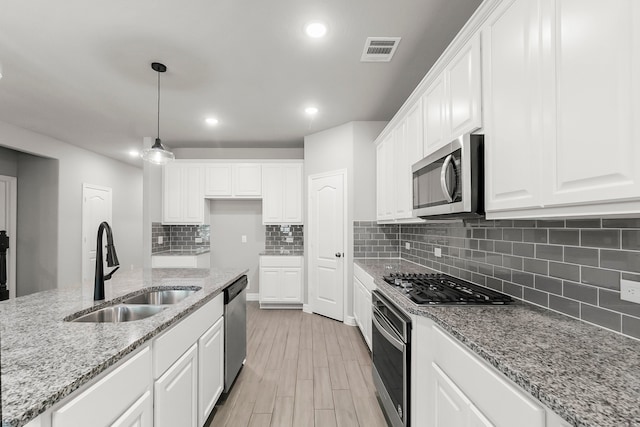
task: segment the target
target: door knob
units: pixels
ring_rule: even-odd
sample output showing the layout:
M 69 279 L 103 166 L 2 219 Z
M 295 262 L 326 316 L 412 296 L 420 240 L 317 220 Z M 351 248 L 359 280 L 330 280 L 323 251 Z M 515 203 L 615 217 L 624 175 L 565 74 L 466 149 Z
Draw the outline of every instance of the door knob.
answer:
M 339 258 L 343 255 L 342 254 L 338 252 L 334 255 L 338 258 Z

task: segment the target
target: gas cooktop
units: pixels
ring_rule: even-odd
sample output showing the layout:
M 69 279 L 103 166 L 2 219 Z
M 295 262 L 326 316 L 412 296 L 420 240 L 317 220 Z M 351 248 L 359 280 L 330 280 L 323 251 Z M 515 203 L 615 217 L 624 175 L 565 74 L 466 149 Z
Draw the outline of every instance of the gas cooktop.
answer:
M 464 280 L 440 273 L 432 274 L 400 273 L 393 273 L 383 278 L 386 282 L 402 289 L 409 299 L 420 305 L 502 305 L 512 303 L 513 299 L 509 296 L 493 290 L 479 286 Z

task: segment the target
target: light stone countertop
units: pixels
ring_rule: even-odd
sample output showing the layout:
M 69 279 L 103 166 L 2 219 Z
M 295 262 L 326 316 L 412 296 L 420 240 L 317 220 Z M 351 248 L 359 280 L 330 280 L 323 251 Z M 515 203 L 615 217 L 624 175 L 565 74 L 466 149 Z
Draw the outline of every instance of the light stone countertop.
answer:
M 37 416 L 170 326 L 212 299 L 247 271 L 242 269 L 213 269 L 153 269 L 150 278 L 144 279 L 142 270 L 117 272 L 110 281 L 105 282 L 106 301 L 93 302 L 93 283 L 68 289 L 61 289 L 41 292 L 0 303 L 0 359 L 2 391 L 2 427 L 16 427 L 24 425 Z M 203 288 L 177 304 L 172 305 L 158 314 L 142 320 L 120 323 L 76 323 L 63 321 L 66 317 L 80 311 L 87 311 L 95 306 L 110 305 L 110 301 L 131 293 L 140 293 L 142 289 L 156 286 L 198 286 Z
M 210 248 L 201 248 L 189 250 L 171 250 L 153 253 L 152 252 L 152 256 L 193 256 L 208 253 L 210 253 Z
M 260 252 L 259 256 L 304 256 L 304 251 L 296 250 L 267 250 Z
M 411 301 L 397 289 L 382 280 L 383 276 L 393 271 L 412 272 L 435 272 L 411 262 L 397 259 L 355 259 L 355 263 L 373 277 L 378 289 L 407 313 L 430 318 L 476 354 L 507 376 L 525 391 L 553 410 L 573 426 L 605 427 L 612 426 L 640 426 L 640 341 L 632 339 L 527 303 L 519 302 L 507 306 L 421 307 Z

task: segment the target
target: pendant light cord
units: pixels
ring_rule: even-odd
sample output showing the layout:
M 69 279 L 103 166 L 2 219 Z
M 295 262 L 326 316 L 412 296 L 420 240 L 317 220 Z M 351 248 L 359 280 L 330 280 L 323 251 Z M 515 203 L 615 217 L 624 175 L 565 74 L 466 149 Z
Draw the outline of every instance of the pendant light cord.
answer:
M 157 138 L 160 139 L 159 137 L 160 121 L 160 74 L 162 73 L 158 72 L 157 71 L 158 79 L 158 99 L 157 118 Z

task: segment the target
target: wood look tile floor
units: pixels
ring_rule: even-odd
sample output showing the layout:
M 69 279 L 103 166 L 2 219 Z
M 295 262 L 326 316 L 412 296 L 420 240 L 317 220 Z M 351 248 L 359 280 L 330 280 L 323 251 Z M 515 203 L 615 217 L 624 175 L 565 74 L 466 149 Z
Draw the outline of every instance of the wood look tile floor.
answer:
M 261 310 L 256 302 L 249 302 L 247 306 L 247 360 L 227 398 L 218 405 L 208 427 L 242 427 L 246 426 L 299 427 L 387 427 L 386 421 L 376 398 L 371 372 L 371 356 L 357 328 L 317 315 L 306 314 L 299 310 Z

